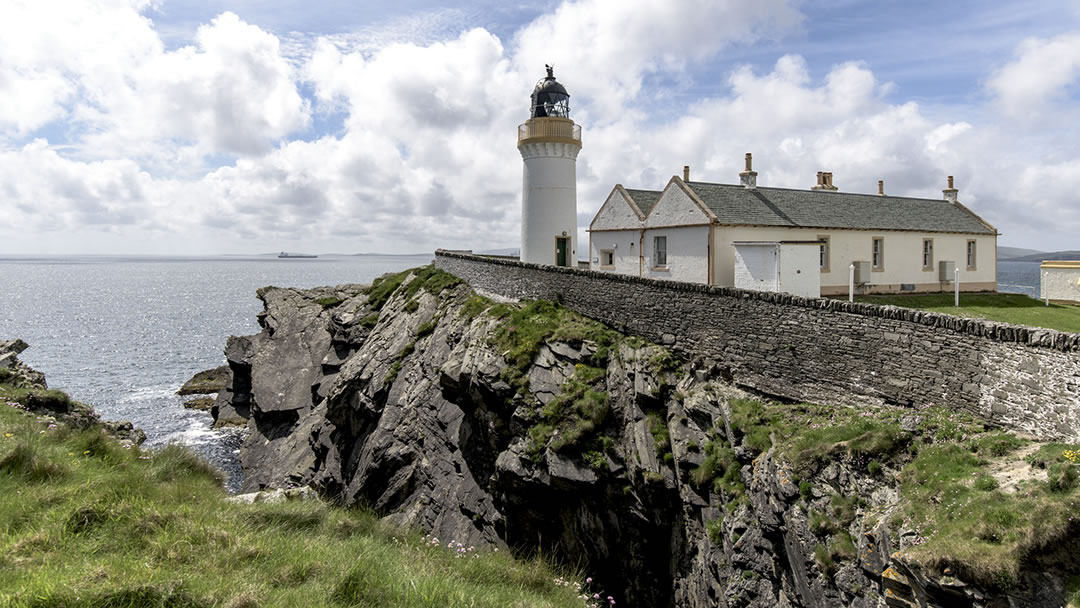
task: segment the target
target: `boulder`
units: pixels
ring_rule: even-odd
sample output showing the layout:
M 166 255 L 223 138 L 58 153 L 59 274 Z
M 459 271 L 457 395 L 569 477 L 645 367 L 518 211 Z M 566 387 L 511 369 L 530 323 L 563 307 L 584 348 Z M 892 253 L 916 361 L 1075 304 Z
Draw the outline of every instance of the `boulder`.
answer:
M 178 395 L 209 394 L 217 393 L 224 389 L 229 379 L 229 365 L 223 365 L 212 369 L 199 372 L 186 382 L 182 386 L 177 392 Z

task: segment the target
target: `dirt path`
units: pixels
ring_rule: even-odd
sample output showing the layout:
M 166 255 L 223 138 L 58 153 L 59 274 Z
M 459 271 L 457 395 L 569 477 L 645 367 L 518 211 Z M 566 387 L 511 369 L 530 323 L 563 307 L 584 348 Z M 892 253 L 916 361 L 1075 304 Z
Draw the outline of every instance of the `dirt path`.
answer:
M 1034 468 L 1026 462 L 1026 457 L 1035 452 L 1041 447 L 1042 443 L 1032 443 L 1009 454 L 991 460 L 988 469 L 989 474 L 997 480 L 1001 491 L 1007 493 L 1016 493 L 1017 485 L 1024 481 L 1031 480 L 1046 480 L 1046 470 Z

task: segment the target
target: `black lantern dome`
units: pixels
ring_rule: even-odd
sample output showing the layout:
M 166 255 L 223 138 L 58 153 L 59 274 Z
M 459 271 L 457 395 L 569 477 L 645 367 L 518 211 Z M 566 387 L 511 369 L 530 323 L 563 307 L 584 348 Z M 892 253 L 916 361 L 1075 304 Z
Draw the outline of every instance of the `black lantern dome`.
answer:
M 546 77 L 537 82 L 531 96 L 532 103 L 530 118 L 556 117 L 569 118 L 569 95 L 564 87 L 557 82 L 553 74 L 553 69 L 552 65 L 546 65 L 547 73 Z

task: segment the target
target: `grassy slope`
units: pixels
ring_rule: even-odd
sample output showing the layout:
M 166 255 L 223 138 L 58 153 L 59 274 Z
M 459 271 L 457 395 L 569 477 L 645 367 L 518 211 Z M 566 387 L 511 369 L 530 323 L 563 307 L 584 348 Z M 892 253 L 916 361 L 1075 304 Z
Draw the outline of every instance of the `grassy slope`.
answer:
M 988 429 L 971 417 L 939 407 L 920 411 L 918 428 L 913 432 L 901 431 L 901 417 L 917 414 L 902 408 L 859 409 L 805 404 L 769 404 L 753 401 L 732 401 L 733 424 L 744 445 L 759 450 L 774 446 L 798 477 L 805 480 L 829 461 L 844 461 L 875 476 L 894 476 L 900 483 L 900 503 L 888 522 L 894 533 L 903 527 L 915 531 L 923 542 L 904 553 L 936 573 L 948 568 L 960 577 L 992 587 L 1007 588 L 1015 582 L 1022 569 L 1058 571 L 1075 579 L 1080 569 L 1065 552 L 1080 532 L 1080 517 L 1074 522 L 1080 500 L 1080 446 L 1055 443 L 1034 444 L 1011 433 Z M 821 536 L 823 548 L 842 544 L 860 498 L 835 496 L 826 512 L 810 513 L 811 528 Z M 1034 471 L 1032 478 L 1004 492 L 993 475 L 1024 447 Z M 834 550 L 830 559 L 826 550 L 820 560 L 854 558 L 853 553 Z M 803 481 L 799 487 L 808 498 L 810 487 Z M 866 510 L 863 516 L 881 517 Z
M 504 553 L 465 551 L 465 558 L 445 545 L 451 538 L 434 543 L 417 535 L 383 528 L 370 512 L 341 509 L 310 500 L 278 504 L 240 505 L 228 502 L 216 473 L 186 450 L 174 446 L 155 452 L 124 446 L 95 430 L 76 432 L 4 404 L 13 393 L 0 384 L 0 604 L 7 606 L 175 606 L 179 607 L 354 606 L 583 606 L 573 587 L 554 583 L 559 574 L 539 561 L 519 562 Z
M 968 317 L 982 318 L 1014 324 L 1048 328 L 1066 332 L 1080 332 L 1080 307 L 1052 304 L 1048 307 L 1042 302 L 1021 294 L 960 294 L 960 308 L 953 306 L 954 294 L 890 295 L 856 296 L 857 301 L 883 305 L 892 305 Z

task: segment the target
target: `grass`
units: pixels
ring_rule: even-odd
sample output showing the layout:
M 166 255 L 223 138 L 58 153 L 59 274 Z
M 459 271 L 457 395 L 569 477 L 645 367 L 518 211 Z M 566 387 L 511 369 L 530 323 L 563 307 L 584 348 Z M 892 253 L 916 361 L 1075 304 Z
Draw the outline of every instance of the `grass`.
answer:
M 600 389 L 606 373 L 604 369 L 577 363 L 573 374 L 562 386 L 559 394 L 541 409 L 541 421 L 529 429 L 530 443 L 526 452 L 536 461 L 545 448 L 558 452 L 577 448 L 577 452 L 593 446 L 589 442 L 604 422 L 610 410 L 608 394 Z M 600 464 L 594 455 L 594 464 Z
M 337 306 L 343 302 L 342 298 L 332 297 L 323 297 L 315 300 L 315 303 L 321 306 L 325 310 Z
M 960 295 L 960 307 L 953 307 L 954 296 L 951 292 L 930 294 L 856 296 L 856 301 L 884 305 L 891 305 L 1008 323 L 1053 329 L 1065 332 L 1080 332 L 1080 307 L 1056 304 L 1046 306 L 1043 302 L 1021 294 L 977 293 Z
M 594 367 L 605 367 L 612 347 L 621 339 L 622 335 L 600 323 L 550 302 L 542 301 L 530 301 L 517 309 L 492 303 L 486 310 L 486 314 L 502 318 L 493 338 L 494 346 L 503 354 L 508 366 L 503 373 L 506 381 L 520 392 L 527 392 L 528 386 L 525 374 L 539 353 L 541 346 L 549 342 L 562 342 L 577 346 L 588 340 L 596 345 L 597 351 L 582 362 Z M 471 300 L 466 303 L 466 310 L 469 314 L 481 306 L 481 302 Z
M 916 413 L 896 408 L 867 409 L 805 404 L 771 404 L 745 400 L 730 401 L 733 431 L 744 441 L 758 444 L 766 440 L 801 479 L 798 486 L 803 500 L 811 500 L 813 486 L 809 481 L 828 462 L 842 461 L 879 475 L 885 466 L 899 473 L 899 502 L 890 522 L 894 532 L 903 526 L 914 531 L 922 541 L 904 551 L 908 558 L 937 573 L 949 567 L 960 579 L 993 588 L 1008 589 L 1019 581 L 1021 570 L 1054 568 L 1068 575 L 1080 574 L 1067 550 L 1080 534 L 1080 519 L 1075 515 L 1080 504 L 1080 444 L 1044 443 L 1025 457 L 1028 463 L 1047 472 L 1046 480 L 1027 479 L 1013 492 L 1003 492 L 992 472 L 996 461 L 1007 462 L 1012 454 L 1031 442 L 1006 431 L 989 429 L 969 415 L 938 407 L 916 412 L 920 420 L 912 432 L 900 431 L 900 417 Z M 809 528 L 823 540 L 815 551 L 815 558 L 823 572 L 834 572 L 837 562 L 849 559 L 852 553 L 848 532 L 865 507 L 858 498 L 833 495 L 826 506 L 809 511 Z M 716 476 L 725 453 L 708 444 L 706 463 L 692 474 L 697 482 Z
M 449 288 L 456 286 L 462 282 L 459 278 L 436 268 L 432 265 L 428 265 L 393 274 L 389 274 L 375 279 L 369 287 L 363 292 L 368 296 L 368 308 L 375 312 L 380 311 L 393 294 L 404 284 L 405 285 L 404 296 L 409 301 L 422 289 L 436 295 Z M 405 280 L 411 276 L 413 277 L 407 284 Z
M 76 431 L 11 407 L 0 406 L 0 604 L 14 608 L 96 606 L 153 607 L 257 607 L 353 606 L 428 607 L 582 606 L 572 588 L 553 583 L 560 573 L 541 561 L 517 561 L 504 552 L 469 552 L 464 560 L 442 543 L 383 526 L 371 511 L 338 508 L 316 501 L 245 505 L 228 502 L 217 473 L 187 450 L 173 446 L 154 452 L 123 446 L 95 429 Z

